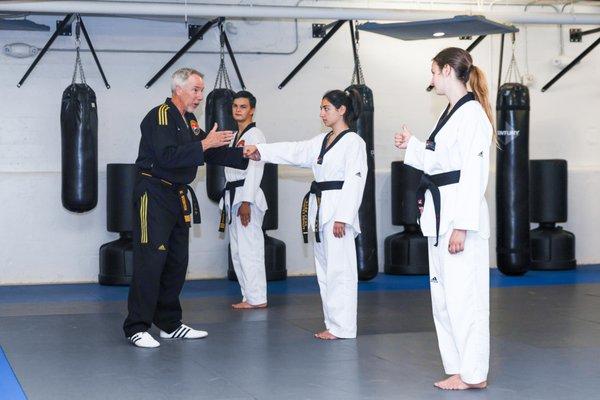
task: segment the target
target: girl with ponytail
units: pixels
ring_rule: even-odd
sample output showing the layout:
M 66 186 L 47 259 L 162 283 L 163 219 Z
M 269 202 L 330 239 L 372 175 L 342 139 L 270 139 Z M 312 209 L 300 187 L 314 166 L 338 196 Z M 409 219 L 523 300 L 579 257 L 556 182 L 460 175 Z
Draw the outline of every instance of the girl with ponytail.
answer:
M 486 387 L 489 361 L 489 213 L 485 197 L 489 171 L 490 145 L 494 136 L 493 119 L 485 76 L 482 70 L 474 65 L 470 54 L 461 48 L 447 48 L 433 57 L 431 83 L 437 94 L 446 96 L 449 104 L 437 122 L 427 141 L 423 142 L 411 135 L 406 127 L 394 137 L 396 147 L 406 150 L 404 162 L 424 172 L 416 194 L 421 212 L 420 224 L 424 235 L 428 237 L 430 284 L 434 319 L 444 370 L 449 377 L 433 384 L 439 388 L 449 390 L 480 389 Z
M 322 133 L 307 141 L 274 143 L 245 146 L 244 155 L 248 158 L 272 163 L 293 165 L 312 169 L 315 178 L 302 203 L 301 214 L 302 231 L 305 243 L 307 243 L 309 226 L 315 233 L 314 249 L 315 265 L 323 307 L 325 330 L 315 334 L 315 338 L 327 340 L 356 337 L 357 325 L 357 287 L 358 283 L 355 238 L 360 232 L 358 212 L 362 199 L 368 169 L 367 164 L 366 144 L 362 138 L 348 127 L 360 116 L 362 99 L 357 91 L 330 90 L 322 97 L 320 108 L 320 117 L 324 125 L 329 129 L 329 133 Z

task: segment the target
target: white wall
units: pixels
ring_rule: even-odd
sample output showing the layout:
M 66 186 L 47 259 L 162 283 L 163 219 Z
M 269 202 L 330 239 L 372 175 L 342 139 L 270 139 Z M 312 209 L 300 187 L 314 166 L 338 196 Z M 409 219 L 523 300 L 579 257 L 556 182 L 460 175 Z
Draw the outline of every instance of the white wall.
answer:
M 15 86 L 33 59 L 15 59 L 0 55 L 0 284 L 96 281 L 98 271 L 98 247 L 117 237 L 105 230 L 106 163 L 134 161 L 139 138 L 139 122 L 146 112 L 169 95 L 166 75 L 148 91 L 143 84 L 170 58 L 169 54 L 127 53 L 100 53 L 102 64 L 112 86 L 110 90 L 105 89 L 89 53 L 83 54 L 88 82 L 97 92 L 99 113 L 99 202 L 95 210 L 79 215 L 63 210 L 60 201 L 60 100 L 63 89 L 70 83 L 74 53 L 49 52 L 21 89 Z M 531 158 L 566 158 L 569 163 L 569 221 L 563 226 L 577 235 L 577 258 L 580 263 L 600 263 L 596 221 L 600 220 L 600 210 L 596 198 L 600 184 L 600 52 L 596 50 L 545 93 L 540 93 L 540 87 L 558 71 L 549 61 L 558 54 L 558 28 L 553 26 L 527 28 L 529 71 L 534 74 L 536 82 L 531 88 Z M 444 104 L 444 100 L 424 91 L 429 79 L 430 58 L 447 45 L 465 47 L 470 43 L 456 39 L 406 42 L 362 32 L 360 50 L 367 83 L 375 93 L 375 148 L 377 175 L 377 219 L 380 265 L 383 261 L 383 241 L 386 236 L 401 229 L 390 224 L 390 163 L 404 156 L 392 146 L 392 135 L 405 122 L 419 138 L 425 138 Z M 348 28 L 344 27 L 296 77 L 283 91 L 276 87 L 317 41 L 310 36 L 310 21 L 300 24 L 300 45 L 298 51 L 290 55 L 239 55 L 238 60 L 248 87 L 259 99 L 257 121 L 270 141 L 305 139 L 319 133 L 318 107 L 321 95 L 328 89 L 346 87 L 352 74 L 351 51 Z M 312 249 L 301 241 L 298 212 L 301 199 L 311 179 L 310 173 L 281 167 L 279 229 L 270 234 L 286 242 L 289 275 L 313 274 Z M 206 199 L 204 171 L 202 167 L 195 182 L 201 205 L 203 224 L 192 229 L 189 278 L 223 277 L 226 270 L 226 239 L 219 238 L 217 206 Z M 144 28 L 156 33 L 147 41 L 139 32 L 139 23 L 110 25 L 117 20 L 89 18 L 87 24 L 97 48 L 178 49 L 187 39 L 181 24 L 176 26 L 144 20 Z M 231 37 L 234 49 L 285 52 L 294 49 L 293 22 L 264 22 L 254 25 L 238 22 L 238 34 Z M 498 38 L 486 38 L 473 53 L 476 63 L 489 73 L 495 92 L 497 68 Z M 185 55 L 174 67 L 193 66 L 206 73 L 208 90 L 212 88 L 218 62 L 218 55 Z M 0 45 L 16 42 L 25 42 L 41 47 L 49 34 L 0 31 Z M 587 36 L 582 43 L 568 43 L 568 29 L 572 26 L 565 26 L 565 54 L 573 58 L 596 38 Z M 521 72 L 525 69 L 524 33 L 518 36 L 517 55 Z M 494 162 L 488 192 L 494 225 Z M 194 48 L 200 50 L 215 50 L 215 38 L 210 36 Z M 268 33 L 263 47 L 259 43 L 260 37 L 243 35 L 255 29 Z M 59 38 L 55 47 L 72 47 L 72 38 Z M 55 18 L 31 17 L 52 25 Z M 510 45 L 504 55 L 510 58 Z

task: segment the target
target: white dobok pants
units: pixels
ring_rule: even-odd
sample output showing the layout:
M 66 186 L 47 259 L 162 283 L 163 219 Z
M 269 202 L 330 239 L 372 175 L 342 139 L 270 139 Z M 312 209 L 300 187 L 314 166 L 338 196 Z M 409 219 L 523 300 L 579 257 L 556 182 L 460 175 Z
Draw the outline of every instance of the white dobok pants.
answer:
M 358 282 L 356 253 L 354 229 L 346 223 L 344 238 L 334 238 L 333 231 L 334 220 L 325 224 L 320 235 L 321 243 L 314 242 L 314 249 L 316 272 L 322 301 L 325 326 L 328 331 L 339 338 L 355 338 L 357 329 L 357 296 Z
M 252 305 L 257 305 L 267 303 L 267 286 L 266 281 L 264 239 L 262 228 L 264 213 L 257 208 L 252 204 L 250 204 L 251 213 L 250 222 L 245 228 L 242 224 L 240 218 L 237 214 L 241 202 L 233 206 L 231 217 L 232 218 L 229 229 L 232 263 L 240 285 L 243 300 Z
M 439 246 L 435 247 L 435 237 L 428 237 L 430 281 L 433 314 L 442 361 L 446 374 L 460 374 L 463 381 L 468 384 L 474 384 L 486 381 L 489 367 L 489 350 L 490 346 L 489 325 L 489 244 L 487 239 L 482 239 L 477 232 L 467 231 L 464 250 L 456 254 L 449 254 L 448 245 L 452 230 L 439 237 Z

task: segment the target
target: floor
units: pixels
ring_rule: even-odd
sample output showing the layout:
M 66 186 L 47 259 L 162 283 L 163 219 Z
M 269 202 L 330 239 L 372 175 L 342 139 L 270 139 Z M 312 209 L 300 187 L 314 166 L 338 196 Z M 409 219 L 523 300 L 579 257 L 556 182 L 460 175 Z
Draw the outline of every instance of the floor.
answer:
M 548 272 L 530 272 L 523 277 L 506 277 L 491 269 L 491 321 L 492 343 L 490 386 L 486 390 L 467 392 L 443 392 L 432 387 L 432 382 L 443 376 L 432 319 L 427 277 L 391 276 L 380 274 L 375 280 L 359 284 L 359 337 L 355 340 L 326 342 L 313 339 L 312 332 L 322 328 L 321 307 L 315 277 L 301 277 L 269 283 L 269 308 L 264 310 L 232 311 L 228 305 L 239 298 L 236 283 L 224 280 L 187 282 L 183 295 L 184 322 L 209 332 L 209 338 L 197 341 L 163 342 L 159 349 L 137 349 L 122 337 L 121 325 L 125 315 L 127 287 L 104 287 L 92 284 L 0 287 L 0 399 L 229 399 L 541 399 L 600 399 L 600 266 L 583 266 L 574 271 Z

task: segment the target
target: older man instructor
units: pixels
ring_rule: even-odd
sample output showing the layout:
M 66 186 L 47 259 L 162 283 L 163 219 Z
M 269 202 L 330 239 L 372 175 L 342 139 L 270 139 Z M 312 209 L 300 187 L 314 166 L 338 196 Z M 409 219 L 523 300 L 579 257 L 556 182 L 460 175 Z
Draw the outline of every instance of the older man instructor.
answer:
M 142 121 L 139 153 L 136 163 L 139 170 L 134 191 L 135 218 L 133 231 L 134 269 L 128 300 L 128 314 L 123 327 L 125 335 L 132 344 L 138 347 L 151 348 L 161 345 L 148 331 L 153 322 L 160 330 L 160 339 L 198 339 L 207 336 L 207 332 L 194 329 L 182 323 L 182 312 L 179 296 L 183 286 L 187 269 L 189 248 L 189 229 L 193 215 L 195 224 L 200 222 L 197 200 L 189 184 L 194 180 L 198 167 L 206 162 L 245 170 L 249 162 L 242 157 L 242 148 L 225 148 L 233 138 L 233 131 L 217 131 L 216 123 L 208 135 L 201 129 L 193 113 L 203 99 L 204 82 L 202 73 L 190 68 L 181 68 L 172 75 L 172 97 L 150 111 Z M 192 205 L 188 199 L 188 191 L 192 198 Z

